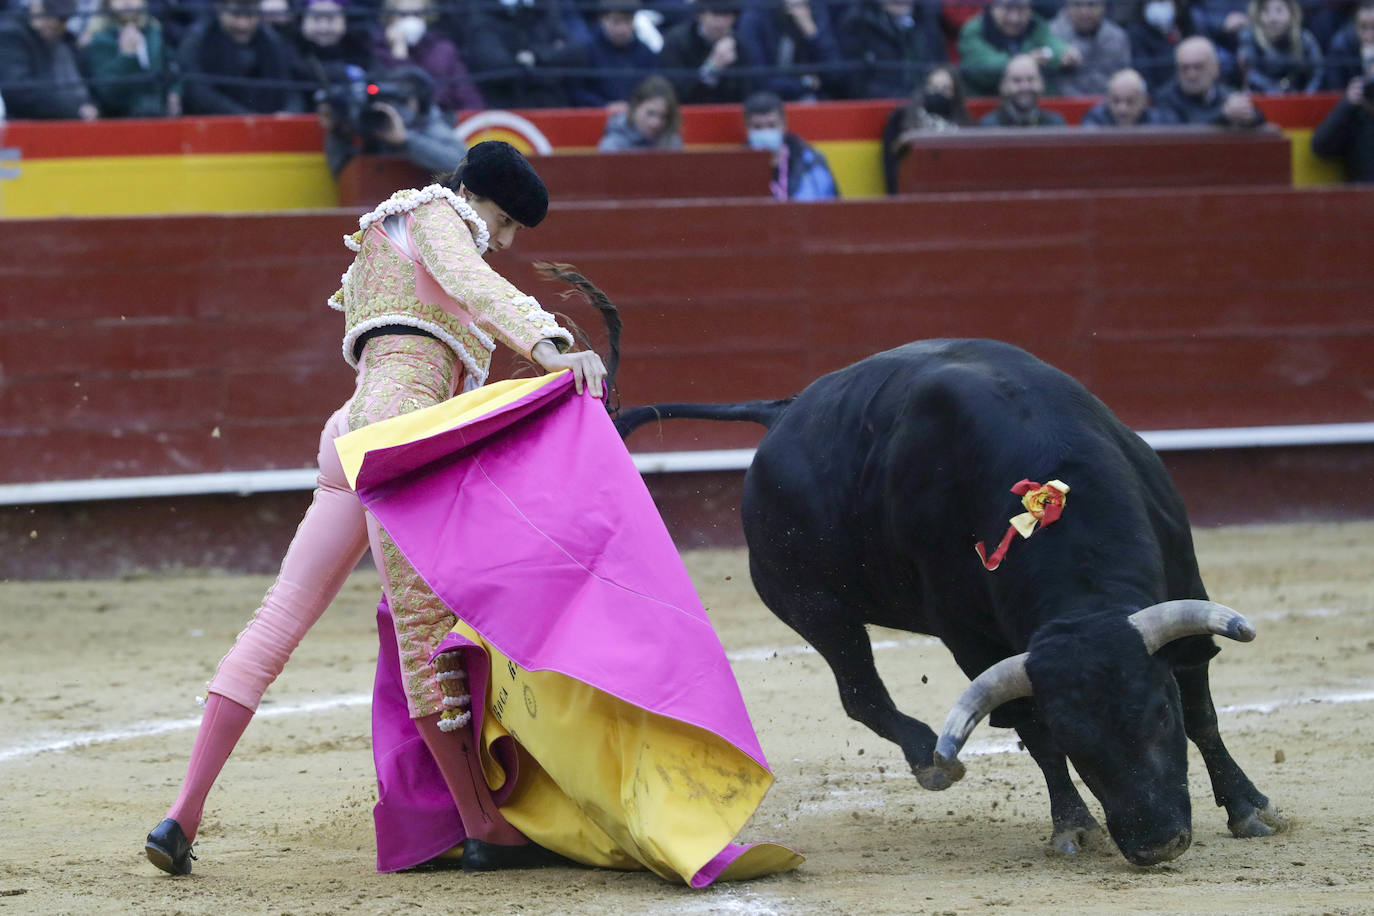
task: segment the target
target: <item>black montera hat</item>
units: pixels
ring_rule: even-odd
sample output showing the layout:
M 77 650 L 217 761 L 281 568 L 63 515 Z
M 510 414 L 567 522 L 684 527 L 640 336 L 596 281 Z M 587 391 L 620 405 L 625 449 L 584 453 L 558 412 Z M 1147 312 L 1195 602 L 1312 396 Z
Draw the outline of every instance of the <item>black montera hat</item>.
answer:
M 546 216 L 548 205 L 548 193 L 545 185 L 534 169 L 517 148 L 503 141 L 485 141 L 472 146 L 456 170 L 454 184 L 460 183 L 476 194 L 490 199 L 516 221 L 527 227 L 536 226 Z

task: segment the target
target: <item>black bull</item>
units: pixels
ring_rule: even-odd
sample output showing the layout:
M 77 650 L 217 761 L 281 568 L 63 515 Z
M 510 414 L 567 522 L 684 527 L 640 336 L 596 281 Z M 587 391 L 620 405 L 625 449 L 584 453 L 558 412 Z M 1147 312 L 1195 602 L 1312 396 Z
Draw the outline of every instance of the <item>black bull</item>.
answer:
M 1178 857 L 1192 841 L 1185 736 L 1198 746 L 1235 837 L 1263 836 L 1285 827 L 1285 820 L 1231 758 L 1219 734 L 1208 679 L 1208 660 L 1219 651 L 1210 634 L 1246 641 L 1255 635 L 1240 614 L 1206 600 L 1184 506 L 1157 455 L 1078 382 L 1014 346 L 992 340 L 930 340 L 880 353 L 816 381 L 793 399 L 728 405 L 668 405 L 628 408 L 616 419 L 622 435 L 655 418 L 686 417 L 756 421 L 768 428 L 745 479 L 741 509 L 753 583 L 766 606 L 818 650 L 832 668 L 846 713 L 901 748 L 922 786 L 942 790 L 964 774 L 956 754 L 978 721 L 991 712 L 993 725 L 1014 727 L 1048 783 L 1055 849 L 1071 854 L 1101 830 L 1070 778 L 1068 760 L 1104 808 L 1109 834 L 1132 863 L 1150 864 Z M 877 673 L 865 623 L 940 637 L 972 683 L 949 716 L 942 735 L 897 709 Z M 1010 543 L 999 567 L 989 571 L 974 546 L 980 541 L 991 554 L 1022 505 L 1008 489 L 1022 480 L 1061 481 L 1069 487 L 1060 519 Z

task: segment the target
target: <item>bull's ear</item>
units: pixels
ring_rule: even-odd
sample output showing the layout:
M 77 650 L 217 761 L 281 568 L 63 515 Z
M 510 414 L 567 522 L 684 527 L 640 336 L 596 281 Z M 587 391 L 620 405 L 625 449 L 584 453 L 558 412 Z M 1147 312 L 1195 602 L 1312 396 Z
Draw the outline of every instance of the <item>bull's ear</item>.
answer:
M 1244 642 L 1252 641 L 1255 636 L 1254 628 L 1242 615 L 1228 607 L 1201 599 L 1183 599 L 1160 603 L 1143 609 L 1131 615 L 1128 620 L 1140 633 L 1148 652 L 1152 654 L 1168 643 L 1187 636 L 1212 634 Z

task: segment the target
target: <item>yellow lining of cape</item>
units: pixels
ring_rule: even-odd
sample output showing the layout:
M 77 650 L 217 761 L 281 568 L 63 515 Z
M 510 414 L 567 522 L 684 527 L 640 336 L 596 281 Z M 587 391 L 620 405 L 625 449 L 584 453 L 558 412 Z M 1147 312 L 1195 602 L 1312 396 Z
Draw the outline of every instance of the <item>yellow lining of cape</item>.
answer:
M 456 396 L 433 406 L 374 423 L 334 439 L 335 445 L 350 486 L 356 488 L 356 482 L 367 452 L 421 440 L 466 424 L 498 410 L 538 390 L 569 371 L 567 369 L 536 378 L 511 379 L 483 386 Z
M 511 823 L 536 842 L 584 864 L 623 869 L 647 868 L 666 879 L 686 882 L 730 842 L 750 818 L 771 785 L 772 775 L 744 752 L 713 733 L 636 707 L 578 680 L 556 672 L 522 669 L 460 620 L 453 629 L 485 651 L 492 663 L 481 744 L 483 767 L 489 784 L 499 789 L 507 775 L 490 754 L 491 744 L 507 734 L 515 739 L 519 758 L 518 784 L 500 810 Z M 719 879 L 738 880 L 788 870 L 804 861 L 796 852 L 773 844 L 758 844 L 735 860 Z

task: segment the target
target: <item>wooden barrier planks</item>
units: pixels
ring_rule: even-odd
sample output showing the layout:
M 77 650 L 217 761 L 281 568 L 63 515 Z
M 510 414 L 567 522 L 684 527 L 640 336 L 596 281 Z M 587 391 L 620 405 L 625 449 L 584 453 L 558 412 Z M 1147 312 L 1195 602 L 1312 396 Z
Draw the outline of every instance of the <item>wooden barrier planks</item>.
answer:
M 604 288 L 623 310 L 627 330 L 620 390 L 626 404 L 671 400 L 725 401 L 790 395 L 818 376 L 876 351 L 924 336 L 992 336 L 1018 343 L 1077 377 L 1136 428 L 1184 428 L 1364 421 L 1374 418 L 1374 280 L 1350 242 L 1374 237 L 1374 189 L 1296 190 L 1267 188 L 940 196 L 813 205 L 708 201 L 556 204 L 546 222 L 491 262 L 525 289 L 601 336 L 600 318 L 583 305 L 561 302 L 528 265 L 540 259 L 570 260 Z M 314 462 L 319 427 L 351 391 L 352 374 L 339 355 L 341 316 L 323 305 L 352 256 L 340 243 L 356 216 L 341 212 L 125 219 L 0 221 L 0 291 L 0 479 L 10 482 L 309 466 Z M 755 443 L 761 431 L 746 424 L 675 423 L 637 433 L 636 450 L 736 447 Z

